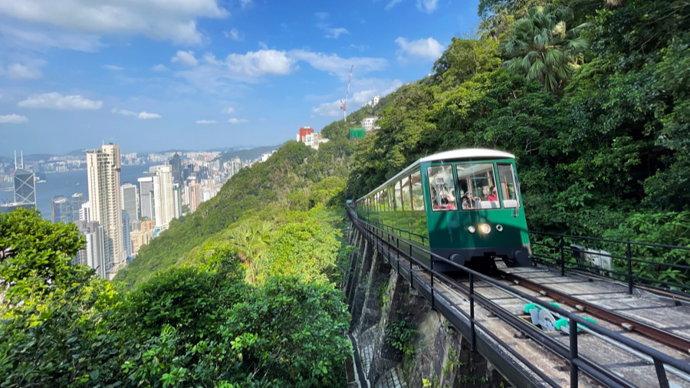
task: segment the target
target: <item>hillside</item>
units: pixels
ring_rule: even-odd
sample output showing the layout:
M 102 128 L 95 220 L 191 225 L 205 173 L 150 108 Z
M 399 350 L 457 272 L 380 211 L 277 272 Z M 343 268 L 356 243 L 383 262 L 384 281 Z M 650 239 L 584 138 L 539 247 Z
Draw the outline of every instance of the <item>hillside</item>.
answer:
M 227 234 L 238 227 L 249 225 L 253 227 L 265 221 L 271 222 L 272 230 L 285 223 L 289 211 L 306 211 L 318 204 L 327 202 L 344 187 L 347 171 L 343 158 L 345 154 L 340 142 L 326 145 L 318 152 L 300 143 L 290 141 L 284 145 L 265 162 L 243 169 L 225 184 L 218 195 L 203 204 L 192 214 L 172 221 L 169 229 L 140 250 L 137 258 L 118 274 L 114 281 L 121 281 L 131 285 L 140 283 L 155 273 L 197 258 L 192 251 L 210 241 L 228 241 Z

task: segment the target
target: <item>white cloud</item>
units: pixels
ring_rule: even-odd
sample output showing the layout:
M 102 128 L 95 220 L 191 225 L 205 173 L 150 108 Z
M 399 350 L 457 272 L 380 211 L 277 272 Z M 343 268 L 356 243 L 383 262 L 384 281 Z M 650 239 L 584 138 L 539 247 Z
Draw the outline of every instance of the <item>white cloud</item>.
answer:
M 252 77 L 260 77 L 264 75 L 286 75 L 291 73 L 293 68 L 294 60 L 288 57 L 285 51 L 267 50 L 263 49 L 255 52 L 249 52 L 245 54 L 231 54 L 227 56 L 226 61 L 227 68 L 233 73 L 240 75 L 244 75 Z
M 104 65 L 103 67 L 108 70 L 115 71 L 120 71 L 124 70 L 124 68 L 119 66 L 113 65 Z
M 152 69 L 153 71 L 158 72 L 163 72 L 168 70 L 168 68 L 162 64 L 158 64 L 152 67 Z
M 328 18 L 329 18 L 330 14 L 327 12 L 317 12 L 314 14 L 317 19 L 324 20 Z
M 253 0 L 240 0 L 240 5 L 242 9 L 248 8 L 249 7 L 253 5 Z
M 17 63 L 11 64 L 6 68 L 0 65 L 0 76 L 5 76 L 9 78 L 16 79 L 36 79 L 42 77 L 42 73 L 39 68 L 45 63 L 42 61 L 32 61 L 32 62 L 24 64 Z
M 154 119 L 161 118 L 161 115 L 155 113 L 151 113 L 145 112 L 143 111 L 138 113 L 133 111 L 115 108 L 114 107 L 111 111 L 112 113 L 135 117 L 142 120 Z
M 438 6 L 438 0 L 417 0 L 417 9 L 422 12 L 429 14 L 433 13 L 437 8 Z
M 231 118 L 228 121 L 228 123 L 235 124 L 245 123 L 249 121 L 245 119 Z
M 17 124 L 24 123 L 28 122 L 28 121 L 27 117 L 15 114 L 10 114 L 8 115 L 0 115 L 0 124 Z
M 178 62 L 186 66 L 194 67 L 198 65 L 198 61 L 195 57 L 193 51 L 186 51 L 178 50 L 175 56 L 171 58 L 171 62 L 176 63 Z
M 400 47 L 398 59 L 399 61 L 404 62 L 411 57 L 421 58 L 427 60 L 434 60 L 438 58 L 442 55 L 444 48 L 438 41 L 430 37 L 426 39 L 420 39 L 412 41 L 409 41 L 405 38 L 399 37 L 394 41 Z
M 17 104 L 19 107 L 64 110 L 96 110 L 101 108 L 103 102 L 86 99 L 79 95 L 62 96 L 60 93 L 52 92 L 53 93 L 48 93 L 33 95 L 22 101 Z
M 202 42 L 202 35 L 197 29 L 197 18 L 224 18 L 230 14 L 219 5 L 218 0 L 140 0 L 136 1 L 104 0 L 97 1 L 77 0 L 60 1 L 50 0 L 17 0 L 0 1 L 0 14 L 30 23 L 61 27 L 68 30 L 100 35 L 110 34 L 119 35 L 143 35 L 156 40 L 167 40 L 181 44 L 197 44 Z M 243 7 L 252 3 L 247 0 L 241 0 Z
M 0 35 L 5 35 L 7 44 L 13 46 L 23 49 L 43 51 L 49 48 L 67 49 L 86 52 L 94 52 L 105 46 L 100 41 L 100 36 L 89 34 L 70 33 L 58 28 L 53 27 L 43 28 L 40 31 L 22 26 L 13 26 L 22 22 L 17 22 L 7 21 L 7 23 L 0 23 Z
M 110 111 L 113 113 L 129 116 L 137 116 L 137 113 L 132 111 L 115 108 L 114 108 Z
M 155 113 L 141 112 L 137 115 L 138 120 L 139 119 L 145 120 L 152 119 L 156 119 L 161 118 L 161 115 Z
M 217 123 L 216 120 L 198 120 L 197 119 L 196 124 L 215 124 Z
M 243 41 L 244 39 L 244 34 L 240 33 L 236 28 L 233 28 L 229 31 L 225 31 L 224 34 L 225 37 L 235 41 Z
M 281 51 L 270 49 L 262 49 L 257 51 L 250 51 L 245 54 L 230 54 L 225 59 L 217 58 L 211 53 L 206 53 L 200 58 L 195 58 L 199 65 L 176 71 L 175 75 L 184 79 L 195 87 L 211 93 L 218 94 L 236 94 L 243 86 L 237 84 L 255 83 L 260 82 L 268 76 L 280 76 L 290 74 L 299 69 L 298 65 L 300 61 L 309 63 L 313 67 L 318 70 L 327 72 L 346 81 L 351 67 L 353 64 L 358 78 L 370 72 L 384 70 L 389 63 L 383 58 L 363 57 L 357 57 L 343 58 L 335 54 L 328 54 L 303 50 Z
M 234 113 L 235 109 L 231 107 L 227 107 L 220 112 L 223 114 L 230 114 Z
M 387 61 L 383 58 L 359 57 L 342 58 L 336 54 L 327 54 L 319 52 L 314 52 L 303 50 L 291 50 L 288 55 L 296 60 L 305 61 L 318 70 L 327 72 L 345 79 L 348 77 L 352 64 L 356 72 L 360 75 L 375 71 L 379 71 L 385 69 L 387 65 Z
M 390 10 L 391 9 L 401 2 L 403 0 L 391 0 L 385 7 L 384 9 L 386 10 Z
M 346 34 L 348 35 L 351 33 L 346 29 L 341 27 L 335 28 L 331 28 L 329 27 L 324 29 L 326 33 L 325 37 L 328 38 L 332 39 L 336 39 L 340 37 L 340 35 Z

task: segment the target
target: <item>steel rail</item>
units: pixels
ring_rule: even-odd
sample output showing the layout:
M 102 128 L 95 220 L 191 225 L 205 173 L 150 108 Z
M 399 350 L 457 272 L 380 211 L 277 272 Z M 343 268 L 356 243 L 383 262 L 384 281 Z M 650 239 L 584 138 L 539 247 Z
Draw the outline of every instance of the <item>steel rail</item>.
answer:
M 563 303 L 568 304 L 580 311 L 585 312 L 599 318 L 620 326 L 629 331 L 637 332 L 646 337 L 681 351 L 690 355 L 690 340 L 662 330 L 644 323 L 632 318 L 610 311 L 586 301 L 559 291 L 547 286 L 536 283 L 528 279 L 509 273 L 503 271 L 497 270 L 498 275 L 521 286 Z
M 431 276 L 431 295 L 433 307 L 433 282 L 434 276 L 439 277 L 445 276 L 433 270 L 433 262 L 437 261 L 447 263 L 475 277 L 504 291 L 533 302 L 543 304 L 546 309 L 568 318 L 572 327 L 578 324 L 590 325 L 592 331 L 605 336 L 619 343 L 630 347 L 647 355 L 653 359 L 661 387 L 668 387 L 668 382 L 664 368 L 664 364 L 690 374 L 690 366 L 685 361 L 671 357 L 657 350 L 626 337 L 616 332 L 597 325 L 594 325 L 575 314 L 543 302 L 539 299 L 501 283 L 497 280 L 453 262 L 413 243 L 390 233 L 380 228 L 367 223 L 359 219 L 352 211 L 348 211 L 349 217 L 355 226 L 366 234 L 370 242 L 373 235 L 383 248 L 386 241 L 377 233 L 386 234 L 388 238 L 388 248 L 392 248 L 390 241 L 391 237 L 398 243 L 403 242 L 409 246 L 410 250 L 414 247 L 420 252 L 428 254 L 431 261 L 431 268 L 405 252 L 398 250 L 398 255 L 402 254 L 408 258 L 411 267 L 413 261 L 419 266 L 430 272 Z M 570 356 L 566 358 L 571 364 L 571 386 L 577 386 L 577 373 L 578 369 L 599 381 L 609 384 L 613 382 L 582 358 L 577 351 L 577 330 L 570 334 Z M 411 285 L 415 276 L 410 272 L 410 279 Z M 527 323 L 520 322 L 521 327 Z M 556 352 L 554 348 L 549 350 Z
M 540 330 L 533 326 L 528 324 L 512 314 L 494 302 L 480 294 L 474 294 L 473 297 L 481 303 L 483 307 L 517 330 L 527 335 L 538 343 L 544 346 L 557 356 L 568 362 L 572 362 L 569 358 L 569 350 L 564 344 L 545 334 Z M 580 369 L 582 372 L 609 387 L 614 387 L 631 388 L 635 386 L 593 361 L 580 355 L 575 359 L 583 361 Z M 423 263 L 414 258 L 409 256 L 408 253 L 389 245 L 389 250 L 394 249 L 397 253 L 397 257 L 407 257 L 408 262 L 414 262 L 419 266 L 429 271 L 433 272 L 435 276 L 455 285 L 455 288 L 461 288 L 467 290 L 466 286 L 444 275 L 432 270 Z M 381 244 L 377 243 L 377 247 L 384 248 L 384 240 L 379 236 L 369 231 L 368 235 L 374 235 Z M 411 279 L 415 276 L 418 280 L 419 277 L 410 272 L 409 275 Z M 471 270 L 470 274 L 482 275 Z M 452 263 L 459 267 L 456 263 Z

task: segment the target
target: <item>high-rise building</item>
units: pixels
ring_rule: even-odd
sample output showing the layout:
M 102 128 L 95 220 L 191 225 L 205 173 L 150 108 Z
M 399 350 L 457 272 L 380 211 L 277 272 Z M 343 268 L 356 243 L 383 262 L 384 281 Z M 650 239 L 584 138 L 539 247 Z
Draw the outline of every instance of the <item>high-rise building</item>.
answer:
M 85 222 L 91 221 L 90 210 L 91 210 L 90 206 L 90 202 L 87 201 L 81 205 L 81 207 L 79 211 L 79 215 L 78 220 L 81 221 L 87 221 Z
M 172 170 L 173 183 L 180 184 L 183 182 L 183 171 L 181 158 L 178 153 L 175 153 L 173 157 L 171 158 L 170 163 Z
M 174 183 L 173 190 L 174 213 L 174 218 L 178 218 L 182 216 L 182 190 L 181 190 L 179 185 Z
M 72 212 L 71 206 L 66 197 L 62 196 L 55 196 L 51 201 L 51 216 L 52 222 L 57 223 L 61 222 L 65 223 L 69 223 L 73 221 Z
M 127 212 L 130 222 L 137 220 L 139 220 L 140 199 L 139 196 L 137 186 L 126 181 L 121 187 L 122 209 Z
M 175 216 L 174 205 L 172 170 L 171 165 L 162 165 L 157 166 L 156 173 L 153 177 L 154 214 L 155 222 L 157 228 L 166 229 L 171 221 Z
M 126 253 L 124 249 L 124 244 L 122 218 L 122 208 L 120 194 L 120 174 L 121 166 L 120 149 L 118 145 L 108 144 L 99 149 L 93 150 L 88 150 L 86 154 L 87 164 L 88 192 L 90 205 L 90 220 L 99 222 L 103 230 L 104 237 L 105 269 L 106 276 L 109 280 L 113 278 L 119 269 L 126 264 Z
M 86 197 L 81 193 L 76 193 L 72 195 L 71 200 L 72 218 L 73 222 L 80 220 L 80 210 L 83 204 L 87 202 Z
M 36 200 L 35 179 L 35 175 L 30 171 L 24 169 L 24 165 L 23 152 L 21 155 L 20 164 L 17 163 L 16 152 L 15 153 L 15 161 L 14 184 L 14 202 L 20 204 L 33 204 L 35 207 Z
M 122 210 L 123 240 L 123 244 L 126 255 L 127 258 L 131 257 L 131 247 L 130 232 L 131 234 L 130 218 L 128 213 L 126 210 Z
M 153 188 L 153 177 L 146 177 L 138 178 L 140 198 L 140 203 L 141 219 L 145 218 L 148 220 L 154 220 L 153 209 L 153 200 L 152 196 Z
M 152 235 L 152 230 L 146 231 L 141 231 L 133 231 L 131 234 L 131 249 L 132 255 L 136 255 L 142 246 L 148 244 L 151 239 Z
M 77 221 L 76 223 L 80 233 L 84 236 L 85 242 L 84 249 L 80 250 L 72 263 L 86 265 L 96 270 L 97 275 L 105 279 L 107 275 L 106 268 L 105 237 L 103 229 L 97 221 Z
M 14 202 L 26 204 L 35 204 L 36 202 L 35 177 L 33 173 L 22 168 L 20 168 L 15 170 L 14 175 Z

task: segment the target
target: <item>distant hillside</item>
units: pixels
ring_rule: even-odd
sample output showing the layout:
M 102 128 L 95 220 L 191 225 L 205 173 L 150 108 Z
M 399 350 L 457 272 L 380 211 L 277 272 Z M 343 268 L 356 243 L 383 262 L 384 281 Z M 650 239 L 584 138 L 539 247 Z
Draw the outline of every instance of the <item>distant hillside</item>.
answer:
M 237 157 L 244 161 L 245 160 L 253 160 L 259 158 L 262 154 L 271 152 L 281 147 L 281 145 L 276 145 L 274 146 L 267 146 L 248 149 L 236 150 L 225 152 L 218 158 L 222 161 L 228 161 Z

